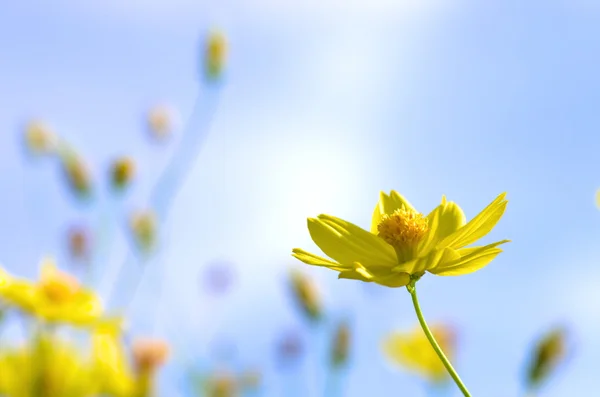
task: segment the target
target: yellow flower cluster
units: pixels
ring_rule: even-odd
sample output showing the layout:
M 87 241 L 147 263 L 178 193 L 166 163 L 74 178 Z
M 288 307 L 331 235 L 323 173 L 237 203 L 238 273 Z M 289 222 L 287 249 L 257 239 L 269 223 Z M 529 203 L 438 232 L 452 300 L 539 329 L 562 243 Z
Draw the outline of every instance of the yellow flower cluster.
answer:
M 106 316 L 99 299 L 94 292 L 85 288 L 72 276 L 59 270 L 51 259 L 47 258 L 42 263 L 39 280 L 35 282 L 15 278 L 0 268 L 0 303 L 8 310 L 16 310 L 35 320 L 28 339 L 24 345 L 11 347 L 0 346 L 0 397 L 28 397 L 32 396 L 61 397 L 113 396 L 118 397 L 148 397 L 152 396 L 154 373 L 167 357 L 168 350 L 163 341 L 139 341 L 133 344 L 131 364 L 121 339 L 121 318 Z M 62 338 L 58 332 L 60 326 L 73 326 L 85 330 L 89 335 L 89 344 L 79 345 Z

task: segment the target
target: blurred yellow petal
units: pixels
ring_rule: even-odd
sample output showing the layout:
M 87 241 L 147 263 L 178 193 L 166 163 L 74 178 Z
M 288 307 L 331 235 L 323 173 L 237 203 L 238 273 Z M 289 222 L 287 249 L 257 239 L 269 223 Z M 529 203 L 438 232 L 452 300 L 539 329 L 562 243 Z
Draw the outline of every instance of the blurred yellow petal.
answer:
M 448 374 L 443 364 L 430 344 L 420 327 L 410 332 L 395 332 L 383 339 L 382 348 L 384 354 L 392 363 L 404 367 L 410 371 L 420 375 L 430 382 L 439 382 L 445 380 Z M 455 346 L 455 342 L 453 332 L 448 326 L 441 324 L 437 324 L 431 327 L 431 331 L 445 353 L 451 359 L 454 354 Z

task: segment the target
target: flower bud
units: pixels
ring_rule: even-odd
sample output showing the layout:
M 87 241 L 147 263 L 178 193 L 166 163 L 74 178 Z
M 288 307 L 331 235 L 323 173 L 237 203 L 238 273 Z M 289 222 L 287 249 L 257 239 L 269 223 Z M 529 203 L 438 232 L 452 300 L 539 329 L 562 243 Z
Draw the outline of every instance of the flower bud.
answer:
M 347 363 L 349 354 L 351 340 L 351 336 L 350 329 L 348 324 L 342 321 L 338 326 L 334 335 L 332 348 L 331 355 L 331 362 L 332 366 L 337 367 L 341 366 Z
M 150 109 L 147 115 L 147 123 L 149 131 L 152 137 L 157 140 L 164 140 L 172 136 L 178 122 L 179 117 L 174 109 L 166 105 L 157 105 Z
M 136 170 L 135 167 L 135 162 L 129 157 L 121 157 L 114 161 L 111 167 L 111 172 L 110 170 L 112 186 L 117 190 L 122 190 L 128 187 L 135 175 Z
M 311 321 L 318 321 L 322 315 L 321 303 L 318 291 L 312 279 L 309 278 L 305 275 L 297 271 L 293 270 L 290 275 L 291 279 L 291 290 L 297 304 Z
M 539 339 L 531 354 L 531 359 L 526 372 L 526 383 L 528 387 L 533 389 L 538 387 L 549 378 L 566 357 L 567 350 L 566 345 L 567 334 L 565 328 L 555 328 Z
M 150 251 L 156 243 L 157 227 L 156 217 L 153 211 L 148 210 L 134 213 L 130 219 L 130 226 L 134 239 L 140 248 L 144 251 Z
M 208 37 L 205 46 L 205 74 L 208 80 L 214 81 L 219 79 L 222 75 L 226 64 L 227 52 L 227 43 L 225 35 L 219 31 L 212 31 Z
M 62 165 L 63 173 L 70 188 L 75 194 L 82 198 L 87 198 L 91 195 L 92 187 L 91 175 L 83 159 L 73 152 L 62 154 Z
M 26 147 L 31 154 L 38 155 L 43 155 L 54 154 L 56 151 L 58 143 L 58 138 L 54 132 L 45 124 L 42 122 L 34 119 L 26 124 L 24 133 L 25 135 L 25 143 Z

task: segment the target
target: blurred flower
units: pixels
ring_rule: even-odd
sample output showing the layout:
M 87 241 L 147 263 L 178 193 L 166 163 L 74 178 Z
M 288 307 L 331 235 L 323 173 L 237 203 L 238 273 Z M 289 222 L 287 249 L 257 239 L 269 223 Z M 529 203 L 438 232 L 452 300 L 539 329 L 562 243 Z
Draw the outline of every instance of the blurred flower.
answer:
M 331 360 L 332 366 L 337 367 L 345 365 L 347 363 L 349 354 L 351 339 L 350 341 L 351 335 L 349 325 L 345 322 L 341 322 L 338 326 L 334 335 L 333 342 L 333 346 L 331 353 Z
M 150 109 L 147 115 L 147 121 L 149 130 L 153 138 L 160 140 L 163 140 L 171 136 L 173 133 L 179 118 L 177 112 L 172 108 L 166 105 L 157 105 Z
M 404 366 L 409 370 L 418 373 L 430 382 L 437 383 L 446 380 L 448 374 L 442 362 L 429 342 L 426 336 L 420 327 L 416 327 L 412 332 L 404 333 L 399 332 L 393 333 L 384 339 L 382 346 L 384 354 L 394 363 Z M 454 330 L 446 325 L 438 324 L 431 327 L 431 331 L 441 348 L 446 354 L 451 361 L 456 348 L 456 340 Z
M 232 263 L 224 261 L 216 261 L 208 264 L 204 269 L 202 281 L 204 287 L 203 289 L 213 294 L 223 294 L 229 290 L 233 282 L 234 276 L 234 266 Z
M 26 123 L 24 134 L 25 144 L 29 152 L 35 155 L 46 155 L 55 153 L 58 145 L 58 136 L 45 124 L 37 119 Z
M 278 365 L 285 366 L 297 362 L 303 354 L 303 344 L 301 336 L 298 331 L 287 331 L 277 343 L 276 349 Z
M 84 260 L 89 258 L 91 246 L 91 239 L 89 231 L 86 227 L 82 226 L 74 226 L 69 229 L 68 234 L 68 249 L 70 254 L 73 259 L 80 260 Z
M 322 314 L 321 303 L 318 291 L 312 279 L 309 278 L 302 273 L 295 270 L 290 271 L 290 283 L 292 294 L 297 304 L 307 316 L 310 320 L 317 321 L 320 319 Z
M 130 226 L 134 239 L 140 248 L 145 251 L 148 251 L 152 249 L 156 243 L 157 233 L 157 227 L 156 216 L 152 210 L 147 210 L 145 211 L 140 211 L 133 214 L 130 219 Z
M 529 389 L 533 389 L 537 388 L 550 377 L 560 364 L 564 362 L 567 352 L 566 344 L 567 334 L 566 330 L 562 327 L 551 330 L 540 338 L 537 342 L 535 347 L 531 353 L 531 358 L 526 373 L 526 383 Z
M 425 218 L 405 198 L 394 190 L 388 195 L 383 192 L 373 214 L 370 232 L 344 220 L 328 215 L 308 219 L 308 229 L 313 240 L 334 262 L 297 248 L 293 250 L 293 256 L 307 264 L 327 267 L 340 273 L 338 277 L 377 283 L 389 287 L 399 287 L 419 278 L 427 271 L 436 275 L 449 276 L 468 274 L 484 267 L 502 251 L 496 247 L 509 241 L 504 240 L 483 246 L 465 248 L 489 233 L 503 215 L 507 203 L 504 192 L 467 224 L 463 210 L 455 203 L 446 201 L 445 195 L 440 204 Z
M 136 171 L 135 162 L 129 157 L 121 157 L 114 161 L 111 167 L 111 182 L 113 187 L 117 190 L 122 190 L 128 187 L 135 175 Z
M 227 43 L 225 35 L 219 31 L 213 31 L 208 36 L 205 46 L 205 71 L 206 77 L 210 80 L 216 80 L 221 77 L 227 61 Z
M 16 348 L 3 348 L 0 352 L 0 395 L 10 397 L 42 396 L 48 397 L 83 396 L 97 395 L 100 379 L 95 378 L 88 361 L 76 348 L 58 339 L 42 336 L 31 340 L 27 346 Z
M 80 156 L 71 151 L 66 151 L 61 154 L 61 163 L 64 176 L 69 186 L 75 194 L 82 198 L 89 198 L 92 191 L 92 183 L 91 176 L 86 164 Z
M 112 319 L 103 317 L 103 310 L 100 300 L 93 292 L 82 287 L 75 278 L 57 269 L 53 259 L 47 258 L 42 262 L 39 282 L 33 283 L 25 280 L 15 279 L 0 268 L 0 297 L 5 303 L 22 311 L 49 322 L 62 323 L 67 323 L 80 326 L 97 326 L 104 324 L 116 327 L 120 327 L 120 319 L 116 318 Z
M 139 338 L 134 341 L 132 351 L 135 365 L 138 373 L 153 372 L 167 360 L 169 353 L 169 346 L 162 340 L 157 339 Z
M 156 370 L 165 362 L 169 354 L 169 350 L 168 346 L 164 341 L 155 339 L 137 339 L 133 345 L 132 350 L 136 372 L 136 397 L 150 397 L 154 392 L 154 383 Z

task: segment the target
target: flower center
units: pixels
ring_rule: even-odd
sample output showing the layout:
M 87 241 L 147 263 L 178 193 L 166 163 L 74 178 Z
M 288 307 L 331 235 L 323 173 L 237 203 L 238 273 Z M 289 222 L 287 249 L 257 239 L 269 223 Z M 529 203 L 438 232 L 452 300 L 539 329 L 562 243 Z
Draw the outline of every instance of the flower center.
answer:
M 391 214 L 387 214 L 383 216 L 381 221 L 377 227 L 378 231 L 378 235 L 395 248 L 400 249 L 409 249 L 413 247 L 418 243 L 428 230 L 428 219 L 421 214 L 411 209 L 399 208 Z
M 74 278 L 67 274 L 56 272 L 58 273 L 44 277 L 40 283 L 40 287 L 46 297 L 51 301 L 55 303 L 66 303 L 76 294 L 79 289 L 79 284 Z

